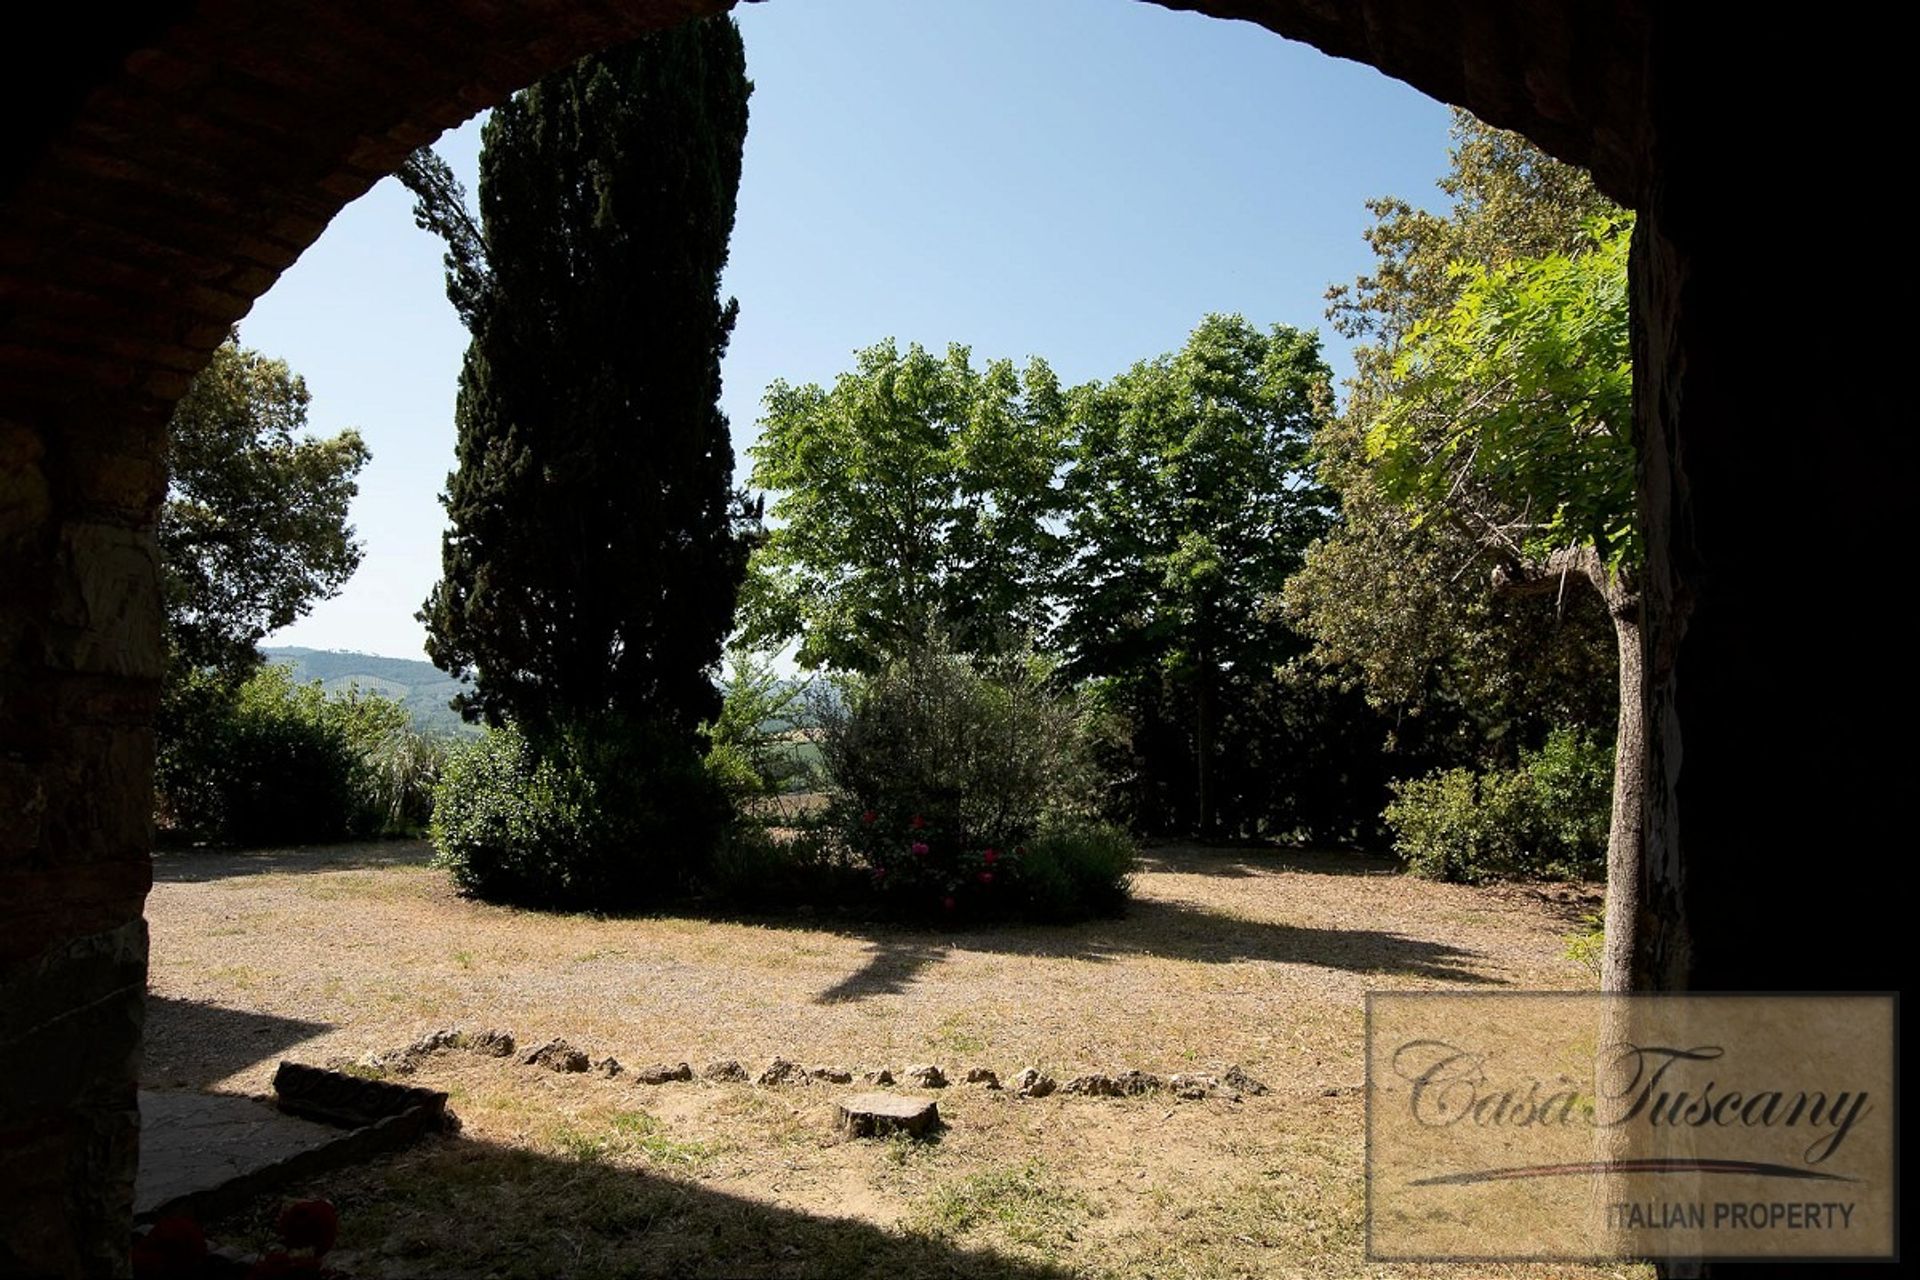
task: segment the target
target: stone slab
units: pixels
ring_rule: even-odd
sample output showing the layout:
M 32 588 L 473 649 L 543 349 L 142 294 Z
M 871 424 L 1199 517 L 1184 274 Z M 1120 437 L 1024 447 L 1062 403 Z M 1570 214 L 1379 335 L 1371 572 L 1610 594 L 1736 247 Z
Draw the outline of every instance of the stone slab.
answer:
M 135 1214 L 144 1216 L 171 1203 L 218 1188 L 298 1154 L 323 1147 L 341 1135 L 337 1128 L 284 1114 L 267 1102 L 244 1096 L 180 1091 L 140 1090 L 141 1148 L 135 1191 Z

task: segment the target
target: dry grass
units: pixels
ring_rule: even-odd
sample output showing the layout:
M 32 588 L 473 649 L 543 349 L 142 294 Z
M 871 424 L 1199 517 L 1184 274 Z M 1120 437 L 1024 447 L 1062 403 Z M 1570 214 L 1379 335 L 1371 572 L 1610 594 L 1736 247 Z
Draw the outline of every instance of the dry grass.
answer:
M 1153 852 L 1126 920 L 937 934 L 671 917 L 606 920 L 515 912 L 459 900 L 418 846 L 377 845 L 266 853 L 163 855 L 151 904 L 154 996 L 147 1073 L 151 1081 L 261 1092 L 282 1055 L 312 1061 L 395 1048 L 439 1026 L 507 1027 L 526 1043 L 557 1035 L 628 1064 L 737 1058 L 753 1069 L 777 1054 L 813 1066 L 990 1065 L 1005 1077 L 1030 1064 L 1060 1075 L 1126 1066 L 1164 1073 L 1241 1065 L 1275 1091 L 1241 1101 L 1018 1099 L 961 1085 L 944 1091 L 945 1134 L 934 1144 L 838 1140 L 830 1122 L 836 1086 L 634 1085 L 450 1052 L 426 1061 L 416 1080 L 449 1090 L 466 1134 L 324 1183 L 344 1209 L 343 1265 L 360 1275 L 889 1275 L 1414 1276 L 1454 1271 L 1366 1264 L 1361 1251 L 1361 1025 L 1365 989 L 1483 984 L 1568 989 L 1590 979 L 1563 951 L 1580 904 L 1402 879 L 1382 863 L 1352 857 L 1171 849 Z M 1611 1275 L 1631 1272 L 1518 1269 L 1512 1275 Z

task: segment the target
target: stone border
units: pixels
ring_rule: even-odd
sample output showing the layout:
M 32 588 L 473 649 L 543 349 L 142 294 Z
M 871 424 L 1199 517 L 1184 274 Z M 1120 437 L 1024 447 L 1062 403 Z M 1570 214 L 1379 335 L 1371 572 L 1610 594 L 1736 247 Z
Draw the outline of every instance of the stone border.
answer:
M 821 1083 L 846 1084 L 858 1079 L 868 1085 L 944 1089 L 953 1081 L 938 1064 L 913 1064 L 896 1071 L 883 1066 L 860 1071 L 837 1065 L 808 1067 L 784 1057 L 774 1057 L 756 1077 L 734 1058 L 714 1061 L 698 1072 L 687 1062 L 653 1064 L 631 1071 L 611 1056 L 599 1058 L 561 1038 L 553 1038 L 518 1058 L 521 1065 L 538 1066 L 560 1073 L 594 1073 L 611 1080 L 630 1074 L 636 1083 L 655 1086 L 702 1081 L 719 1084 L 751 1083 L 767 1087 Z M 1235 1102 L 1269 1093 L 1269 1087 L 1234 1064 L 1218 1074 L 1179 1073 L 1167 1078 L 1137 1070 L 1073 1075 L 1063 1084 L 1036 1068 L 1026 1067 L 1005 1086 L 996 1071 L 976 1065 L 959 1074 L 962 1082 L 991 1091 L 1008 1091 L 1017 1098 L 1040 1098 L 1055 1094 L 1092 1098 L 1120 1098 L 1166 1093 L 1183 1102 L 1218 1098 Z M 453 1027 L 429 1033 L 402 1049 L 363 1058 L 363 1067 L 409 1075 L 423 1058 L 460 1048 L 480 1055 L 504 1058 L 516 1056 L 517 1040 L 511 1033 L 497 1029 L 475 1034 Z

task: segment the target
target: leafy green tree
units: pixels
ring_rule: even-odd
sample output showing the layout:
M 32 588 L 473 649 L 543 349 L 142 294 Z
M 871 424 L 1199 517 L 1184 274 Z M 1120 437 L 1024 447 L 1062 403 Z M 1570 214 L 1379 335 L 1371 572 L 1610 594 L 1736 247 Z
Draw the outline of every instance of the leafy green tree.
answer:
M 319 601 L 335 595 L 357 567 L 362 554 L 347 518 L 358 475 L 370 456 L 358 433 L 349 429 L 323 439 L 306 434 L 310 393 L 285 362 L 242 347 L 230 336 L 177 405 L 169 427 L 170 486 L 158 523 L 169 663 L 177 669 L 211 669 L 235 686 L 258 664 L 257 641 L 303 616 Z
M 1401 384 L 1396 362 L 1409 335 L 1422 322 L 1451 308 L 1473 270 L 1574 250 L 1591 219 L 1618 213 L 1581 170 L 1553 161 L 1522 138 L 1455 111 L 1450 171 L 1439 183 L 1452 204 L 1446 213 L 1427 212 L 1395 198 L 1369 202 L 1377 222 L 1367 235 L 1379 261 L 1372 274 L 1330 291 L 1330 317 L 1342 332 L 1361 341 L 1345 413 L 1323 424 L 1315 441 L 1314 474 L 1340 495 L 1340 525 L 1309 552 L 1302 570 L 1287 583 L 1282 612 L 1312 638 L 1317 662 L 1358 677 L 1370 701 L 1396 718 L 1396 740 L 1412 760 L 1514 764 L 1518 752 L 1557 725 L 1603 727 L 1614 719 L 1615 643 L 1603 601 L 1580 591 L 1557 596 L 1552 608 L 1491 589 L 1492 554 L 1469 527 L 1447 520 L 1414 521 L 1405 507 L 1382 489 L 1367 447 L 1367 433 Z
M 457 469 L 447 482 L 443 577 L 424 606 L 429 654 L 441 668 L 476 681 L 464 711 L 496 725 L 511 719 L 536 738 L 617 723 L 649 725 L 641 737 L 695 742 L 695 729 L 719 708 L 710 676 L 731 626 L 753 522 L 730 483 L 733 463 L 727 420 L 718 407 L 720 364 L 738 309 L 717 292 L 732 229 L 750 92 L 739 30 L 723 18 L 688 23 L 601 53 L 543 79 L 495 110 L 484 131 L 477 219 L 443 162 L 423 151 L 401 173 L 416 197 L 416 220 L 447 242 L 447 293 L 472 335 L 459 382 Z
M 308 390 L 284 362 L 243 347 L 231 336 L 192 383 L 170 421 L 170 483 L 158 524 L 167 662 L 156 724 L 156 800 L 168 826 L 218 835 L 225 808 L 224 774 L 240 690 L 262 661 L 256 644 L 337 592 L 361 561 L 347 513 L 369 452 L 354 430 L 319 439 L 307 434 Z
M 1224 727 L 1243 720 L 1257 688 L 1273 682 L 1276 670 L 1304 647 L 1296 635 L 1262 616 L 1261 603 L 1279 592 L 1309 544 L 1326 531 L 1332 518 L 1331 497 L 1305 475 L 1315 426 L 1329 413 L 1328 374 L 1316 334 L 1279 325 L 1263 332 L 1239 316 L 1207 316 L 1179 352 L 1142 362 L 1104 386 L 1085 389 L 1075 397 L 1076 440 L 1066 516 L 1076 553 L 1061 633 L 1074 675 L 1102 681 L 1108 697 L 1128 714 L 1146 783 L 1168 798 L 1156 806 L 1205 833 L 1216 829 L 1221 815 L 1214 781 Z
M 1367 433 L 1367 450 L 1382 489 L 1418 526 L 1443 519 L 1490 553 L 1495 588 L 1539 594 L 1591 588 L 1613 622 L 1617 641 L 1618 697 L 1613 807 L 1608 844 L 1609 897 L 1602 979 L 1609 989 L 1627 989 L 1638 924 L 1641 802 L 1646 758 L 1640 715 L 1642 668 L 1627 279 L 1630 220 L 1596 221 L 1579 251 L 1465 270 L 1459 295 L 1449 308 L 1414 325 L 1395 362 L 1396 387 Z
M 753 486 L 775 492 L 772 527 L 754 554 L 743 611 L 747 639 L 774 648 L 798 637 L 800 665 L 874 673 L 939 626 L 964 653 L 1005 652 L 1046 631 L 1061 554 L 1059 472 L 1066 458 L 1067 400 L 1050 368 L 1035 359 L 1021 372 L 1004 359 L 977 370 L 966 347 L 950 346 L 943 360 L 915 345 L 902 352 L 891 340 L 859 352 L 856 367 L 828 389 L 777 382 L 768 390 L 762 438 L 754 448 Z

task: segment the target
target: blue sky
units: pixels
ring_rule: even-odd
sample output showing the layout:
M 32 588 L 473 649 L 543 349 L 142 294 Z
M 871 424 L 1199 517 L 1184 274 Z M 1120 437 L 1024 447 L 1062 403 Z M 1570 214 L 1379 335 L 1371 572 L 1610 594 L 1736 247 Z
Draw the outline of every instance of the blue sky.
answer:
M 1337 373 L 1350 369 L 1345 346 L 1323 322 L 1324 289 L 1367 268 L 1365 198 L 1388 193 L 1438 203 L 1448 124 L 1446 109 L 1399 82 L 1257 29 L 1125 0 L 786 0 L 738 9 L 755 90 L 727 291 L 740 299 L 741 316 L 726 363 L 724 401 L 743 466 L 767 383 L 830 381 L 860 348 L 888 336 L 937 348 L 963 341 L 981 358 L 1044 356 L 1068 383 L 1110 376 L 1139 359 L 1175 348 L 1207 311 L 1240 311 L 1256 322 L 1320 327 Z M 367 555 L 347 589 L 268 641 L 420 658 L 423 633 L 412 617 L 436 577 L 443 515 L 436 498 L 452 463 L 454 386 L 466 336 L 442 295 L 439 246 L 412 224 L 406 193 L 390 178 L 347 209 L 241 324 L 243 342 L 288 360 L 313 392 L 312 429 L 360 428 L 373 453 L 352 515 Z M 480 140 L 472 121 L 438 144 L 471 189 Z

